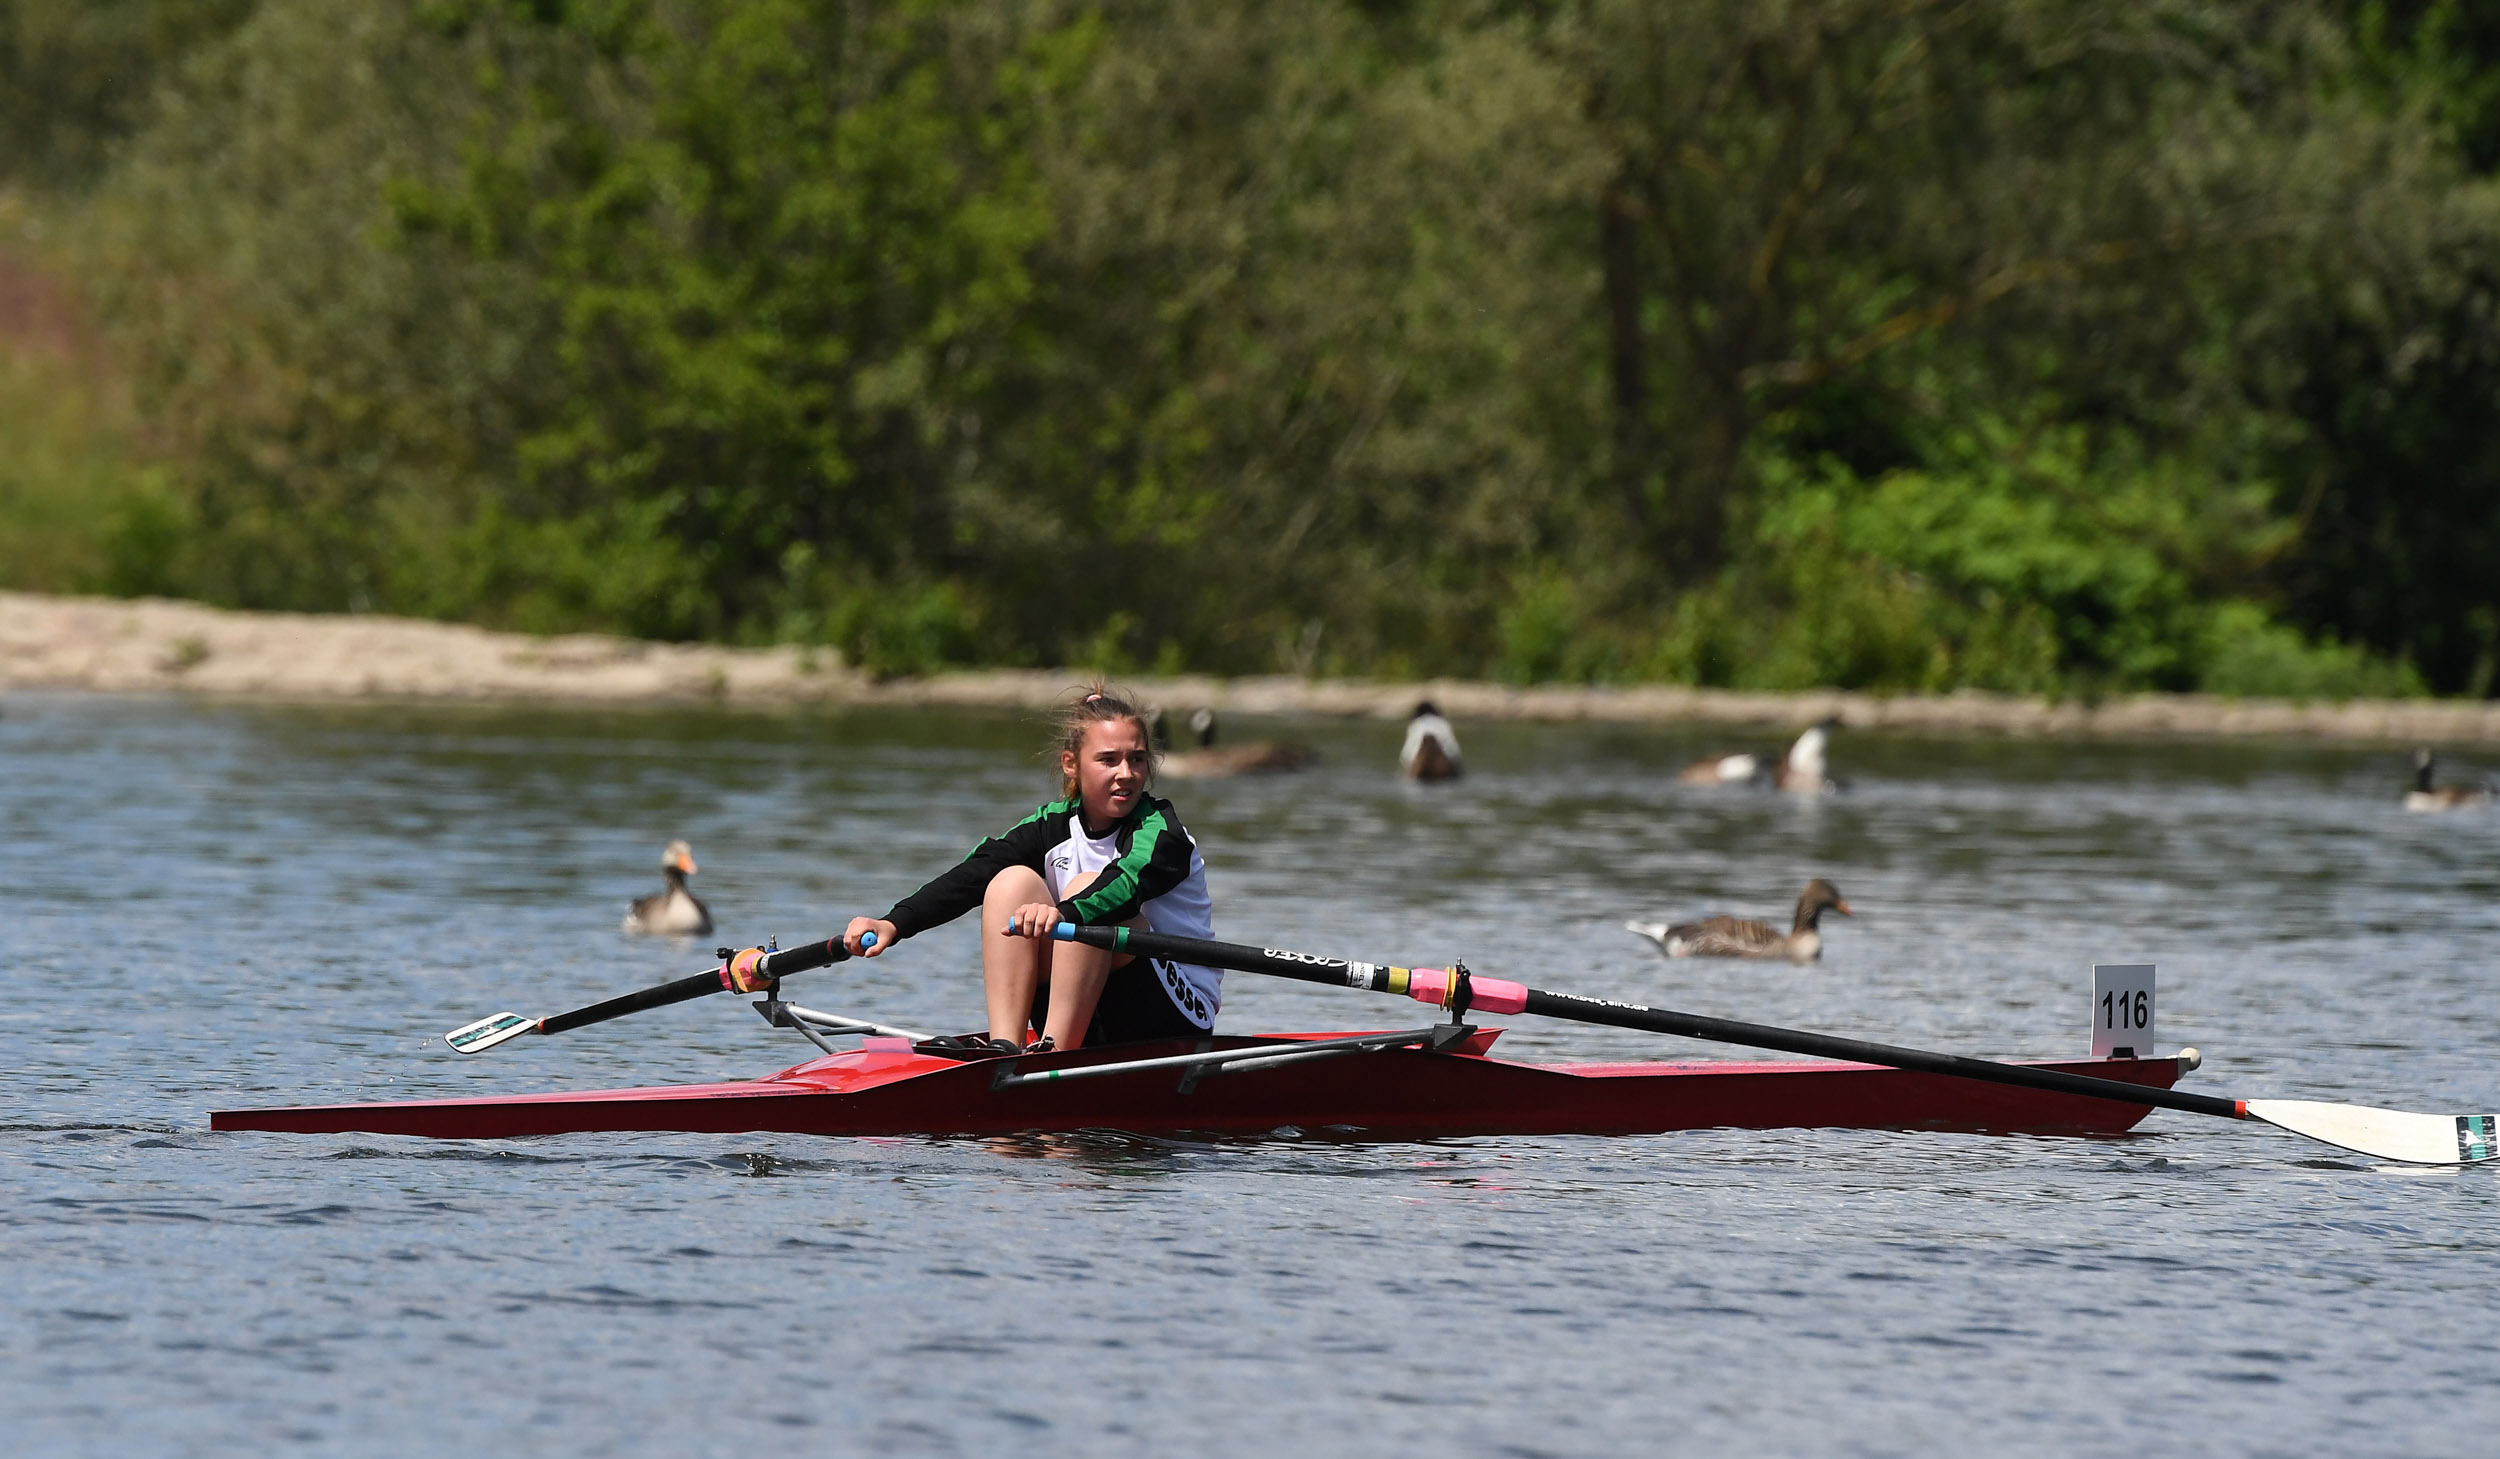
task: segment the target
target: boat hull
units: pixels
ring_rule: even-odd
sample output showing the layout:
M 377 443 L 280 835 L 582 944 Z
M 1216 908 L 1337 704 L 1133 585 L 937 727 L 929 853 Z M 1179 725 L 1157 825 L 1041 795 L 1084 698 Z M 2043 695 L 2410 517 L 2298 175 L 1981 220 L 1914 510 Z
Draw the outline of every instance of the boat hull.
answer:
M 1169 1067 L 993 1089 L 1002 1068 L 1028 1073 L 1248 1046 L 1268 1040 L 1222 1037 L 966 1063 L 905 1054 L 847 1053 L 810 1061 L 764 1079 L 744 1082 L 381 1103 L 230 1110 L 212 1113 L 211 1129 L 471 1139 L 630 1131 L 878 1136 L 995 1134 L 1103 1129 L 1158 1135 L 1265 1135 L 1292 1129 L 1307 1135 L 1378 1139 L 1517 1134 L 1634 1135 L 1703 1128 L 1845 1128 L 2110 1136 L 2130 1130 L 2151 1111 L 2143 1106 L 1859 1064 L 1748 1062 L 1535 1065 L 1489 1058 L 1489 1030 L 1456 1052 L 1391 1049 L 1191 1079 Z M 2032 1065 L 2166 1089 L 2180 1075 L 2176 1060 L 2085 1060 Z M 1341 1034 L 1270 1036 L 1317 1040 Z

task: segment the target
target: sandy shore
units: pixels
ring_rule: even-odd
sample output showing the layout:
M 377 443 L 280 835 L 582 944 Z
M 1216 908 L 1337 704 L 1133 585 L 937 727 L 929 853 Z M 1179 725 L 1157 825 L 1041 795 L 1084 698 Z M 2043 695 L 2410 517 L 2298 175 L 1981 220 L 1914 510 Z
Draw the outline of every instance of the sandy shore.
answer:
M 831 651 L 657 644 L 592 635 L 537 637 L 401 618 L 237 612 L 166 600 L 113 600 L 0 592 L 0 691 L 37 689 L 307 700 L 545 701 L 590 704 L 712 703 L 741 706 L 872 704 L 1026 707 L 1048 705 L 1081 676 L 1077 671 L 969 671 L 879 683 L 847 667 Z M 1949 733 L 2129 737 L 2265 737 L 2433 744 L 2500 743 L 2500 704 L 2435 701 L 2293 702 L 2144 694 L 2088 705 L 2000 695 L 1886 696 L 1833 692 L 1780 694 L 1660 687 L 1512 687 L 1460 680 L 1417 683 L 1186 676 L 1127 680 L 1167 707 L 1205 704 L 1237 712 L 1402 718 L 1424 696 L 1458 719 L 1796 725 L 1831 716 L 1848 725 Z

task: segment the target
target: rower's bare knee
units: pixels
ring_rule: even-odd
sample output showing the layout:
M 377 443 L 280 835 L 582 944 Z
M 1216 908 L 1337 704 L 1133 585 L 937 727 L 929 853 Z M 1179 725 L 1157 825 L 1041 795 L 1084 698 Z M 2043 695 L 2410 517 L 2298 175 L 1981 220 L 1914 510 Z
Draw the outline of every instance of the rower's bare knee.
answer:
M 1055 902 L 1042 875 L 1030 867 L 1010 866 L 995 874 L 984 891 L 984 909 L 1009 911 L 1038 902 Z

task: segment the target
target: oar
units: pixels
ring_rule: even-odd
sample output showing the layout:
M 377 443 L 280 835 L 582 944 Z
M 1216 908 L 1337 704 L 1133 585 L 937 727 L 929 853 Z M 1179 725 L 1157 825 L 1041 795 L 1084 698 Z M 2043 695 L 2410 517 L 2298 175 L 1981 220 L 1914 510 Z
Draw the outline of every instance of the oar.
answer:
M 479 1054 L 523 1033 L 555 1034 L 724 991 L 754 991 L 781 977 L 847 960 L 852 955 L 838 938 L 775 951 L 749 949 L 726 958 L 717 968 L 541 1020 L 505 1011 L 450 1031 L 443 1038 L 455 1052 Z M 863 944 L 874 946 L 874 933 L 863 935 Z
M 2258 1120 L 2320 1142 L 2381 1159 L 2442 1166 L 2478 1163 L 2500 1156 L 2495 1114 L 2432 1115 L 2346 1104 L 2296 1100 L 2234 1100 L 2081 1075 L 1661 1009 L 1608 999 L 1534 989 L 1518 982 L 1474 976 L 1463 970 L 1396 967 L 1107 926 L 1083 926 L 1062 922 L 1053 928 L 1056 938 L 1149 957 L 1407 996 L 1448 1009 L 1455 1020 L 1473 1009 L 1502 1014 L 1529 1014 L 1662 1033 L 1715 1042 L 1884 1066 L 2231 1119 Z

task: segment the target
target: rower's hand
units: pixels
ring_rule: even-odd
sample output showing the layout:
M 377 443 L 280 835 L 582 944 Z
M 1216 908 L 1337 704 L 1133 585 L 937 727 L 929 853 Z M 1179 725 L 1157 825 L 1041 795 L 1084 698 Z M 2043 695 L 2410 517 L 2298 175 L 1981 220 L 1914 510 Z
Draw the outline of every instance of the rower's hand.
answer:
M 1019 936 L 1038 941 L 1049 939 L 1062 917 L 1058 907 L 1051 903 L 1034 903 L 1022 906 L 1013 913 L 1009 924 L 1003 931 L 1004 935 Z
M 889 921 L 861 916 L 852 919 L 843 937 L 844 946 L 854 956 L 877 957 L 899 941 L 894 925 Z M 873 940 L 863 945 L 863 938 L 873 933 Z

